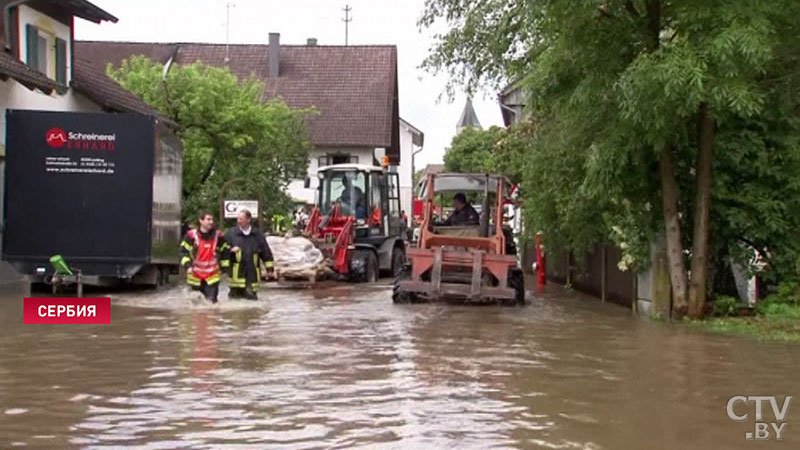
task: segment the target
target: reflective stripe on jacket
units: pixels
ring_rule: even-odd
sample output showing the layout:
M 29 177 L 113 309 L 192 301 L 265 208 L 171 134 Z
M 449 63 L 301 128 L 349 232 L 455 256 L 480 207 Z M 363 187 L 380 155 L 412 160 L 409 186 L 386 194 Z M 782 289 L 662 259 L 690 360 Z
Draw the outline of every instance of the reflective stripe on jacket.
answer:
M 193 286 L 199 286 L 204 279 L 208 285 L 220 282 L 220 265 L 224 268 L 229 267 L 228 252 L 228 245 L 220 231 L 213 230 L 205 235 L 197 230 L 193 229 L 188 231 L 181 244 L 181 250 L 182 256 L 181 263 L 183 267 L 191 266 L 191 272 L 187 272 L 187 283 Z
M 247 288 L 247 282 L 244 271 L 243 272 L 244 267 L 242 263 L 242 251 L 240 250 L 234 254 L 231 275 L 229 281 L 230 288 Z M 255 275 L 256 279 L 252 282 L 250 287 L 253 291 L 257 291 L 260 285 L 261 277 L 259 267 L 259 255 L 257 254 L 252 255 L 253 261 L 253 267 L 255 267 Z M 273 261 L 269 261 L 270 267 Z

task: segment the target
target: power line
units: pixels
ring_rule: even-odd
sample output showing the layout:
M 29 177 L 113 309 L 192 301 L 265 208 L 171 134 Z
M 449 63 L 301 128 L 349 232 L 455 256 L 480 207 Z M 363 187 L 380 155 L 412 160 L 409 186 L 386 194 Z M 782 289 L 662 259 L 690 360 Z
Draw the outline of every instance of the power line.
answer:
M 352 12 L 352 8 L 348 5 L 350 4 L 346 4 L 345 8 L 342 9 L 345 13 L 345 18 L 341 20 L 345 23 L 345 45 L 347 46 L 349 42 L 349 23 L 353 20 L 351 16 L 350 15 L 351 10 Z

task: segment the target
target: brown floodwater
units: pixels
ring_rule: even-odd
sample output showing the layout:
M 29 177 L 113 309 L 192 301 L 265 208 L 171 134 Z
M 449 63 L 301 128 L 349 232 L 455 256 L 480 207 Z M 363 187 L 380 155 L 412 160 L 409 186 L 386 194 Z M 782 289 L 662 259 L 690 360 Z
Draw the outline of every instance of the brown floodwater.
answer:
M 179 286 L 163 292 L 113 292 L 111 325 L 22 325 L 22 297 L 6 292 L 0 300 L 0 448 L 104 448 L 134 446 L 155 449 L 190 448 L 372 448 L 679 449 L 800 448 L 800 401 L 791 404 L 782 441 L 751 442 L 744 435 L 753 431 L 753 407 L 746 422 L 734 422 L 726 415 L 726 403 L 733 395 L 800 395 L 800 346 L 707 334 L 699 330 L 651 322 L 632 316 L 629 310 L 554 287 L 542 296 L 530 296 L 528 307 L 484 307 L 445 305 L 393 305 L 387 282 L 371 285 L 324 285 L 314 290 L 262 290 L 262 302 L 224 301 L 218 306 L 197 305 Z

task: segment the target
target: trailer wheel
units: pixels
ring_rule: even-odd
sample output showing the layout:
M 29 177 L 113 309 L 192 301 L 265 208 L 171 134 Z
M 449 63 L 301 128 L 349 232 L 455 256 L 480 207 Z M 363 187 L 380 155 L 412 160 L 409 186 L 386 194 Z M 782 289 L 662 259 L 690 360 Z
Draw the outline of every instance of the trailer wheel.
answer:
M 374 252 L 370 250 L 361 249 L 353 251 L 351 262 L 351 280 L 358 282 L 374 282 L 378 280 L 378 262 Z
M 508 285 L 515 290 L 515 297 L 513 302 L 509 302 L 510 306 L 515 304 L 521 306 L 525 304 L 525 296 L 524 275 L 520 269 L 515 269 L 508 272 Z
M 417 294 L 401 290 L 400 285 L 401 281 L 411 280 L 411 274 L 409 270 L 405 270 L 399 274 L 394 281 L 392 298 L 394 303 L 398 304 L 409 303 L 415 303 L 419 301 Z

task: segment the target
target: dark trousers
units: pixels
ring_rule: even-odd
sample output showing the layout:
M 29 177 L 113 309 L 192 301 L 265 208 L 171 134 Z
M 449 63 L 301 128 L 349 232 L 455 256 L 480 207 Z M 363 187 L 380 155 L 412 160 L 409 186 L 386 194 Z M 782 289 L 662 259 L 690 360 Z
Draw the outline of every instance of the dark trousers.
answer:
M 246 288 L 236 288 L 232 287 L 229 291 L 229 298 L 234 298 L 257 299 L 257 295 L 252 288 L 251 288 L 249 284 Z
M 253 253 L 248 255 L 243 255 L 242 260 L 238 268 L 237 278 L 236 279 L 240 281 L 244 278 L 244 287 L 230 287 L 229 298 L 242 298 L 254 300 L 258 298 L 255 292 L 257 290 L 260 279 L 258 272 L 258 268 L 255 264 Z
M 215 304 L 217 301 L 219 289 L 219 282 L 209 285 L 205 280 L 201 280 L 200 286 L 193 286 L 193 290 L 200 291 L 205 297 L 205 298 Z

